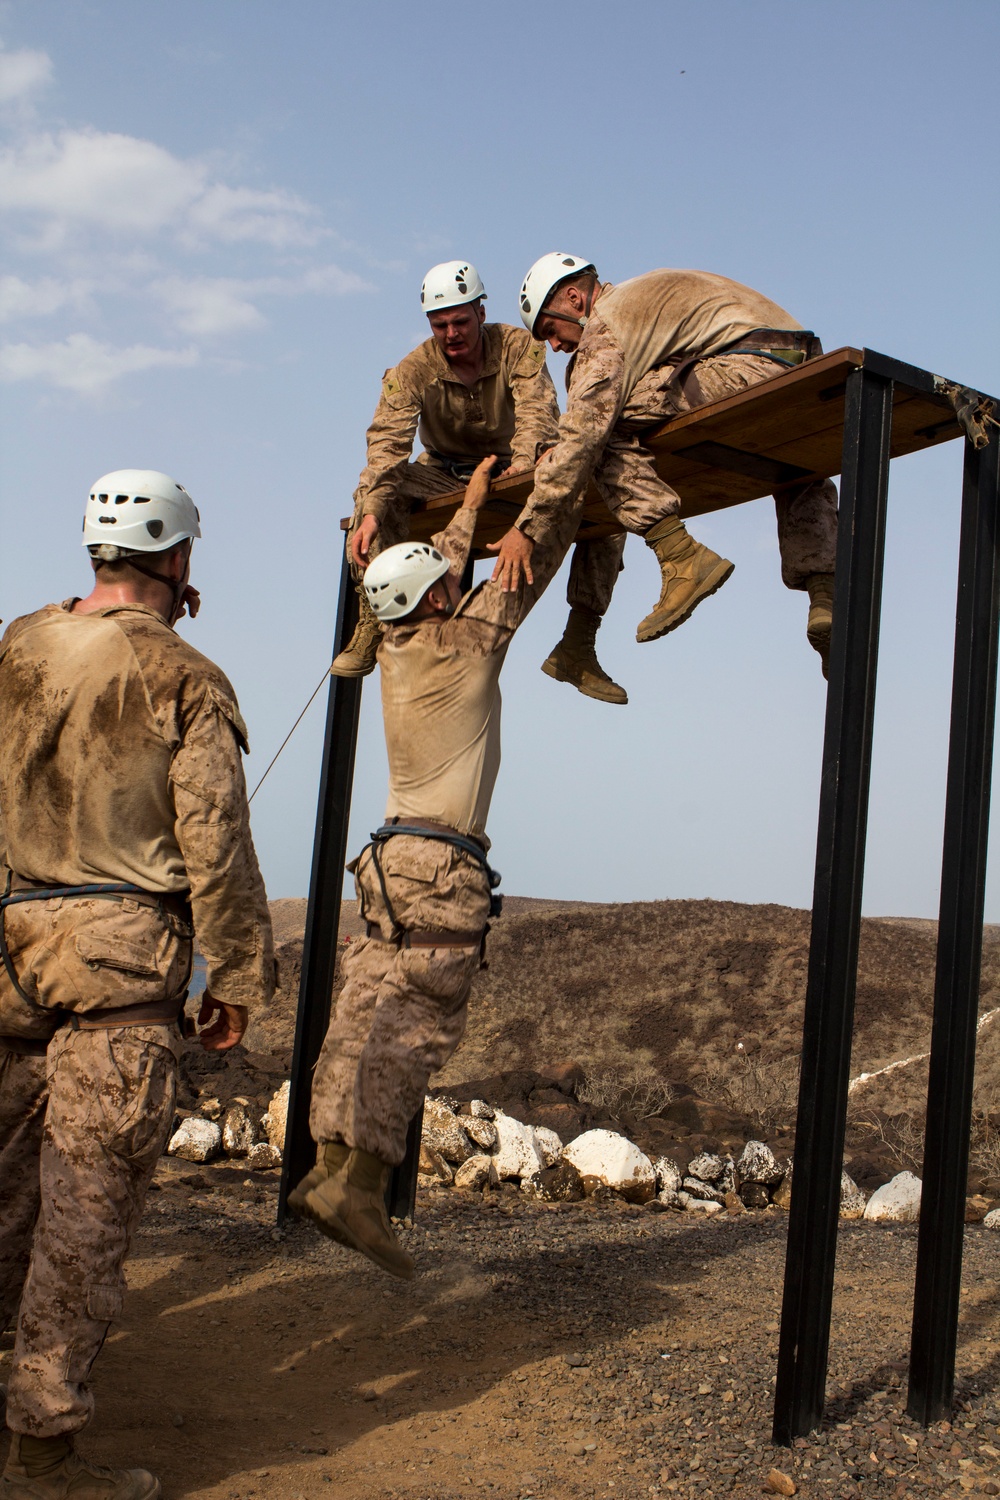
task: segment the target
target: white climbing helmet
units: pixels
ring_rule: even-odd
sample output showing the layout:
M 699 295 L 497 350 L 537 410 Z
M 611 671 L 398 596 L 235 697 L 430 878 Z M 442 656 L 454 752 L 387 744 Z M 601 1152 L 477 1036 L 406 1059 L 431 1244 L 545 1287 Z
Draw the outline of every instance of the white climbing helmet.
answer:
M 164 551 L 182 540 L 201 537 L 198 510 L 187 491 L 166 473 L 145 469 L 122 469 L 104 475 L 92 485 L 88 498 L 83 525 L 83 545 L 89 548 L 93 557 L 109 562 L 129 553 Z
M 486 297 L 486 290 L 477 270 L 472 264 L 455 260 L 436 265 L 427 272 L 421 288 L 421 304 L 425 313 L 470 303 Z
M 559 283 L 571 276 L 596 269 L 591 261 L 563 252 L 551 252 L 538 259 L 529 269 L 521 288 L 519 303 L 522 320 L 533 336 L 536 323 L 550 294 Z M 582 317 L 579 321 L 583 327 L 586 321 Z
M 388 547 L 371 562 L 364 573 L 363 586 L 373 613 L 382 622 L 394 621 L 407 615 L 415 608 L 429 588 L 448 571 L 449 564 L 440 552 L 430 544 L 406 542 Z

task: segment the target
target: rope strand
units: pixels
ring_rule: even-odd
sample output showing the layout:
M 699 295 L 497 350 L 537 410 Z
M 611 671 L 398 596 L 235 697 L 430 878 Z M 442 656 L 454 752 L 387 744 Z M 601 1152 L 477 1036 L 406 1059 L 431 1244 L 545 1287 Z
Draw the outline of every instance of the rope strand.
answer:
M 300 713 L 249 797 L 248 803 L 253 800 L 268 775 L 325 682 L 331 671 L 327 668 L 303 709 Z

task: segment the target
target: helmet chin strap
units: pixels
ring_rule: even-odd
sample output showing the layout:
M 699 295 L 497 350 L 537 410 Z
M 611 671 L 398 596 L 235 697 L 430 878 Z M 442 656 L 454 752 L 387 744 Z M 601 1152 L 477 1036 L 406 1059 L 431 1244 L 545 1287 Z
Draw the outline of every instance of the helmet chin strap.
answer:
M 131 568 L 169 588 L 172 593 L 172 606 L 166 622 L 172 627 L 180 617 L 183 597 L 187 585 L 183 575 L 180 581 L 173 580 L 168 576 L 159 572 L 149 565 L 139 560 L 136 554 L 132 554 L 121 559 Z M 98 566 L 102 565 L 99 561 Z

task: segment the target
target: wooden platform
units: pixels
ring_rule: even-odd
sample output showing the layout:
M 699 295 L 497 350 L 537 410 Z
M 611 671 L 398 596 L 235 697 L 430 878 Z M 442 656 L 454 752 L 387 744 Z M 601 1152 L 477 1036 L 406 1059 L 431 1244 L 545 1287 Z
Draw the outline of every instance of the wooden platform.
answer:
M 868 350 L 841 348 L 714 404 L 707 405 L 651 431 L 647 439 L 661 477 L 682 495 L 682 516 L 694 516 L 771 495 L 776 486 L 796 479 L 833 477 L 841 471 L 845 384 L 851 372 L 864 366 L 886 374 L 894 381 L 894 410 L 891 455 L 896 458 L 964 435 L 946 396 L 936 393 L 936 376 Z M 489 503 L 480 514 L 476 536 L 476 553 L 502 536 L 518 516 L 533 486 L 531 473 L 495 481 Z M 434 500 L 412 513 L 411 536 L 424 541 L 441 529 L 462 499 L 463 489 Z M 591 485 L 581 523 L 580 538 L 595 538 L 615 533 L 620 529 Z

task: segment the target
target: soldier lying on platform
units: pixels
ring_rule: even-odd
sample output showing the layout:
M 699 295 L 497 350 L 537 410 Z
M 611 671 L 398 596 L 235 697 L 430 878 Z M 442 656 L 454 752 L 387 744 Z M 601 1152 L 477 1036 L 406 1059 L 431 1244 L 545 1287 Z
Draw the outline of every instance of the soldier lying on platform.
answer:
M 181 1013 L 190 974 L 194 931 L 208 966 L 200 1040 L 209 1051 L 232 1047 L 247 1027 L 247 1007 L 271 997 L 274 974 L 270 919 L 251 836 L 241 755 L 246 736 L 231 685 L 219 669 L 173 631 L 178 618 L 199 606 L 189 580 L 192 539 L 201 535 L 197 510 L 183 487 L 155 470 L 119 470 L 96 482 L 87 505 L 83 536 L 96 574 L 92 593 L 14 620 L 0 643 L 0 1173 L 0 1329 L 19 1311 L 5 1420 L 13 1435 L 0 1486 L 1 1500 L 155 1500 L 160 1481 L 144 1470 L 117 1471 L 90 1464 L 75 1451 L 74 1438 L 92 1417 L 91 1369 L 123 1302 L 123 1266 L 152 1175 L 174 1120 Z
M 384 631 L 378 654 L 390 779 L 385 823 L 352 865 L 366 936 L 350 945 L 343 962 L 344 982 L 314 1076 L 310 1121 L 318 1162 L 288 1197 L 289 1207 L 395 1276 L 409 1278 L 415 1268 L 389 1225 L 383 1197 L 391 1167 L 403 1161 L 408 1124 L 422 1103 L 430 1073 L 444 1066 L 463 1036 L 471 984 L 480 964 L 497 879 L 487 863 L 486 819 L 500 762 L 500 672 L 514 634 L 559 567 L 576 533 L 583 496 L 554 516 L 550 532 L 540 532 L 533 560 L 533 581 L 514 594 L 486 581 L 462 596 L 460 584 L 475 530 L 476 512 L 487 500 L 492 457 L 477 466 L 461 508 L 433 543 L 406 543 L 387 549 L 367 568 L 363 585 Z
M 676 628 L 730 577 L 734 565 L 690 537 L 678 515 L 682 498 L 658 476 L 643 436 L 665 420 L 746 389 L 822 352 L 820 341 L 780 307 L 748 287 L 714 274 L 692 271 L 657 270 L 619 284 L 601 283 L 592 262 L 556 251 L 543 257 L 530 268 L 520 294 L 522 318 L 531 335 L 572 356 L 567 373 L 569 400 L 559 425 L 559 440 L 538 465 L 532 495 L 501 548 L 496 574 L 513 587 L 529 562 L 534 541 L 551 525 L 552 516 L 592 478 L 612 513 L 628 531 L 641 535 L 660 563 L 662 584 L 658 605 L 638 626 L 637 640 L 651 641 Z M 837 491 L 831 480 L 785 484 L 775 494 L 783 582 L 790 588 L 809 592 L 807 635 L 827 672 L 837 525 Z
M 384 375 L 380 400 L 367 435 L 367 463 L 359 482 L 348 540 L 350 556 L 357 573 L 380 551 L 409 537 L 409 515 L 414 504 L 461 488 L 486 453 L 499 454 L 498 463 L 509 475 L 531 468 L 544 448 L 555 441 L 559 412 L 554 386 L 546 368 L 544 347 L 519 328 L 485 322 L 485 288 L 474 265 L 455 260 L 432 267 L 421 286 L 421 301 L 432 335 Z M 565 637 L 541 668 L 556 680 L 570 682 L 586 695 L 613 703 L 627 703 L 627 694 L 608 677 L 596 659 L 595 638 L 620 570 L 624 536 L 579 543 L 574 552 L 567 593 L 571 611 Z M 362 676 L 373 671 L 381 630 L 359 585 L 361 613 L 353 639 L 332 665 L 336 676 Z M 415 434 L 425 449 L 416 462 L 409 462 Z

